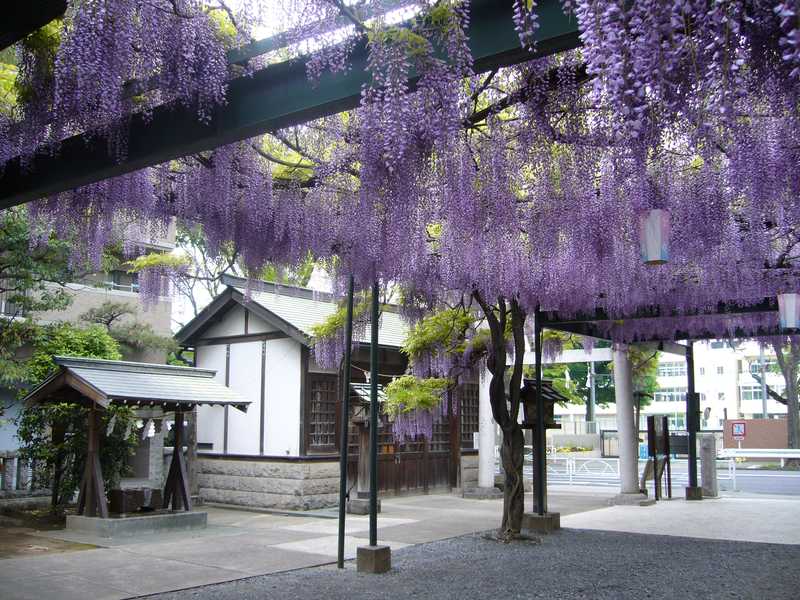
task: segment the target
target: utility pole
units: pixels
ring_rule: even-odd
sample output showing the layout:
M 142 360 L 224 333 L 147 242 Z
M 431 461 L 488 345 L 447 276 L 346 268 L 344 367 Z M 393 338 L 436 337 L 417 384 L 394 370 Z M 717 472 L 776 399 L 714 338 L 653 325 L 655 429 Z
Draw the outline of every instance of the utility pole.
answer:
M 759 344 L 759 366 L 761 382 L 762 416 L 763 419 L 768 419 L 767 394 L 766 374 L 764 350 L 763 345 Z
M 589 361 L 588 366 L 588 379 L 590 393 L 587 405 L 586 416 L 587 427 L 586 432 L 592 434 L 596 433 L 595 411 L 596 403 L 596 390 L 595 385 L 596 381 L 594 361 Z

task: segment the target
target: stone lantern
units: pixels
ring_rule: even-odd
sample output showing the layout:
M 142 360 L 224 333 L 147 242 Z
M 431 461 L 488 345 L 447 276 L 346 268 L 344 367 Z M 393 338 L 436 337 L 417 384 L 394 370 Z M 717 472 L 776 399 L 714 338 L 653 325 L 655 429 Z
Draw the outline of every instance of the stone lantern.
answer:
M 524 379 L 521 397 L 523 408 L 523 422 L 520 426 L 525 429 L 534 429 L 537 421 L 537 392 L 535 379 Z M 556 424 L 554 416 L 554 407 L 556 402 L 567 400 L 554 389 L 552 380 L 542 379 L 542 393 L 544 401 L 544 417 L 545 429 L 560 429 L 562 425 Z
M 347 504 L 347 512 L 353 514 L 360 514 L 364 515 L 369 513 L 370 480 L 369 473 L 370 438 L 369 432 L 370 420 L 370 383 L 351 383 L 350 389 L 351 423 L 355 426 L 358 433 L 358 443 L 359 449 L 357 471 L 357 481 L 355 495 L 350 497 Z M 378 388 L 378 400 L 380 404 L 385 397 L 382 387 Z M 378 513 L 381 509 L 380 502 L 378 499 Z

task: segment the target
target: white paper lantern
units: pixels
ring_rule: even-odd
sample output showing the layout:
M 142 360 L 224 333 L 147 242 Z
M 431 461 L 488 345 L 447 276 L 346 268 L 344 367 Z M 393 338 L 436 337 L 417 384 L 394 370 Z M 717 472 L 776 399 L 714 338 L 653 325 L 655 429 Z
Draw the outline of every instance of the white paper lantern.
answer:
M 778 302 L 780 323 L 781 329 L 800 329 L 800 294 L 796 293 L 784 293 L 777 296 Z
M 664 209 L 652 209 L 643 214 L 640 218 L 639 228 L 642 260 L 646 265 L 657 265 L 667 263 L 669 258 L 670 214 Z

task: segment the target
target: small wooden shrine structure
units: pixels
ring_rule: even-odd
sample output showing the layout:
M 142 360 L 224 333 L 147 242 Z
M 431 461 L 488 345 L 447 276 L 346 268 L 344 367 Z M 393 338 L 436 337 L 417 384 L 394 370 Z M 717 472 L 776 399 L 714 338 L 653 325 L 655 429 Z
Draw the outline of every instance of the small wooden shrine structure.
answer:
M 108 508 L 105 488 L 100 465 L 101 413 L 113 404 L 137 408 L 160 407 L 166 412 L 175 412 L 175 447 L 163 493 L 163 508 L 192 510 L 185 459 L 181 449 L 184 444 L 183 414 L 197 406 L 220 405 L 246 411 L 249 403 L 237 393 L 214 381 L 216 371 L 196 368 L 82 358 L 54 357 L 58 368 L 42 383 L 28 394 L 24 401 L 26 406 L 51 402 L 70 402 L 88 407 L 87 436 L 88 440 L 86 462 L 79 494 L 78 515 L 108 518 Z

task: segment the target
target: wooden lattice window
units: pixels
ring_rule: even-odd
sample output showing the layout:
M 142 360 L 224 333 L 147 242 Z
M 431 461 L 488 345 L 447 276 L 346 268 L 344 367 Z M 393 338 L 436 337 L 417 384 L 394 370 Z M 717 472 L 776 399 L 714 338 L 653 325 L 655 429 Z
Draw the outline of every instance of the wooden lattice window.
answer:
M 434 423 L 433 426 L 432 438 L 429 444 L 429 451 L 434 452 L 448 452 L 450 447 L 449 426 L 447 415 L 445 414 L 438 423 Z
M 474 448 L 473 435 L 479 428 L 479 410 L 478 406 L 479 390 L 478 384 L 472 383 L 464 383 L 457 389 L 460 396 L 461 422 L 461 448 L 470 449 Z
M 335 451 L 337 446 L 338 380 L 335 375 L 317 374 L 310 374 L 308 381 L 308 400 L 306 417 L 308 436 L 308 449 L 315 452 L 328 451 Z

